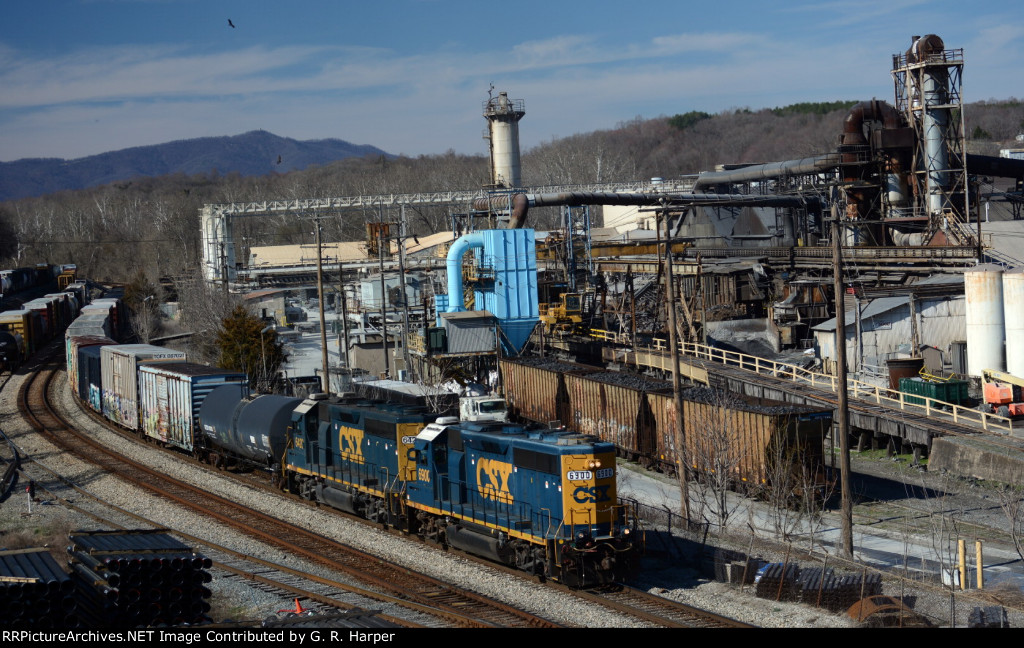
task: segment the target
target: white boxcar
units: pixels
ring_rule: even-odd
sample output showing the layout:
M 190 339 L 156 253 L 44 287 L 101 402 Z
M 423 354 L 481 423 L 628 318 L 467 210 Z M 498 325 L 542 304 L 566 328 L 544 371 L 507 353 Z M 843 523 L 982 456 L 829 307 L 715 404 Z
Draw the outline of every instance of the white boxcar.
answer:
M 132 430 L 139 430 L 138 387 L 137 371 L 140 364 L 148 362 L 175 361 L 185 361 L 187 355 L 183 352 L 145 344 L 104 346 L 101 352 L 101 367 L 103 414 L 106 418 Z
M 248 397 L 248 384 L 246 374 L 188 362 L 162 362 L 139 365 L 138 372 L 142 433 L 161 442 L 190 452 L 194 450 L 195 434 L 198 430 L 198 414 L 205 397 L 215 388 L 228 384 L 237 384 L 241 397 Z

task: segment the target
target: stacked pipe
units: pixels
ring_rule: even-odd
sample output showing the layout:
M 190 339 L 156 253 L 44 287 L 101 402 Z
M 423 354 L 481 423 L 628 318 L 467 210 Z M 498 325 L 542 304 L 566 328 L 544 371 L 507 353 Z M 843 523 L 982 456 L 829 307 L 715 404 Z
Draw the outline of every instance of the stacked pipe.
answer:
M 997 628 L 1010 627 L 1007 615 L 1006 609 L 999 606 L 986 606 L 984 607 L 975 607 L 970 614 L 968 620 L 968 627 L 973 628 Z
M 798 579 L 800 570 L 798 566 L 794 564 L 771 563 L 763 567 L 759 572 L 760 576 L 757 580 L 755 587 L 756 596 L 781 601 L 796 601 L 799 597 L 799 590 Z
M 43 548 L 0 551 L 0 626 L 8 628 L 30 629 L 53 628 L 71 628 L 77 626 L 75 586 L 70 576 L 64 572 L 58 562 Z
M 207 569 L 213 565 L 209 559 L 193 552 L 191 548 L 162 531 L 77 532 L 69 536 L 69 565 L 90 595 L 82 605 L 83 623 L 92 627 L 113 626 L 125 627 L 203 622 L 210 606 L 207 600 L 212 593 L 203 585 L 212 579 Z
M 877 574 L 836 574 L 832 568 L 816 568 L 802 569 L 798 581 L 800 592 L 799 601 L 836 612 L 847 610 L 858 601 L 870 596 L 881 594 L 881 576 Z

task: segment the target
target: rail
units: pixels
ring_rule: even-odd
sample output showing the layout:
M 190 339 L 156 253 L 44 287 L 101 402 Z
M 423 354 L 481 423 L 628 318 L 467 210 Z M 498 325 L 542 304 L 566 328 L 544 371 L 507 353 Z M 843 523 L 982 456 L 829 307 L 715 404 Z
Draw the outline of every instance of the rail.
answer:
M 1019 422 L 1015 425 L 1010 418 L 988 413 L 924 396 L 906 394 L 854 379 L 847 379 L 847 387 L 850 397 L 873 402 L 889 408 L 921 414 L 930 418 L 980 428 L 987 432 L 1018 436 L 1022 427 Z M 835 376 L 812 371 L 798 366 L 766 359 L 736 351 L 731 351 L 697 343 L 684 342 L 679 345 L 682 355 L 718 363 L 776 378 L 809 385 L 820 389 L 837 392 L 837 381 Z M 613 332 L 594 329 L 590 332 L 597 335 L 599 339 L 613 343 L 622 343 L 623 337 Z M 668 354 L 668 341 L 655 337 L 650 345 L 642 348 L 662 354 Z

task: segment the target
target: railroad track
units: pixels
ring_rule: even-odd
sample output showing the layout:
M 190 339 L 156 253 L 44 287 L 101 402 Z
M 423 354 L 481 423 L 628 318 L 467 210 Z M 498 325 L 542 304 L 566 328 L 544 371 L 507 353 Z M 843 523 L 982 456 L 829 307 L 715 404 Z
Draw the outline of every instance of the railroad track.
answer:
M 188 542 L 213 561 L 212 571 L 221 578 L 234 577 L 279 598 L 279 611 L 293 611 L 296 599 L 301 599 L 303 610 L 324 611 L 346 611 L 371 607 L 381 607 L 382 595 L 373 591 L 371 596 L 364 596 L 361 590 L 351 585 L 256 558 L 180 531 L 174 531 L 175 535 Z M 129 511 L 99 496 L 38 461 L 30 461 L 22 470 L 37 482 L 39 494 L 46 494 L 62 506 L 95 523 L 101 528 L 118 530 L 163 529 L 164 525 L 156 521 Z M 447 627 L 431 615 L 400 608 L 397 615 L 377 614 L 378 618 L 401 627 Z M 402 607 L 400 603 L 388 607 Z
M 574 591 L 573 595 L 618 613 L 658 627 L 736 627 L 744 624 L 670 600 L 630 588 L 624 588 L 616 592 L 595 593 Z M 394 595 L 406 600 L 412 599 L 474 618 L 480 627 L 557 627 L 555 623 L 515 610 L 507 611 L 503 614 L 496 609 L 502 607 L 489 599 L 464 592 L 452 592 L 451 588 L 429 578 L 425 584 L 415 586 L 415 591 Z M 255 534 L 268 543 L 280 545 L 279 537 L 307 536 L 307 532 L 297 528 L 286 533 L 281 531 L 279 520 L 258 518 L 250 509 L 242 508 L 235 519 L 228 517 L 229 512 L 237 508 L 226 500 L 210 505 L 211 495 L 208 491 L 198 491 L 199 504 L 196 491 L 187 485 L 180 484 L 174 489 L 167 488 L 164 497 L 182 501 L 192 508 L 199 508 L 210 518 L 220 518 L 223 514 L 226 523 L 237 527 L 242 524 L 250 534 Z M 325 539 L 315 534 L 308 534 L 314 537 L 303 540 L 304 547 L 293 547 L 288 550 L 321 562 L 328 555 L 332 560 L 348 564 L 348 570 L 358 574 L 360 581 L 371 583 L 385 591 L 396 582 L 401 582 L 413 589 L 413 582 L 402 572 L 396 576 L 394 566 L 360 552 L 341 558 L 337 549 L 325 549 L 320 543 Z M 454 552 L 469 560 L 507 573 L 510 578 L 523 579 L 522 573 L 461 552 Z M 140 465 L 137 469 L 147 476 L 141 480 L 152 491 L 151 480 L 174 482 L 165 475 Z M 105 468 L 120 474 L 129 469 L 120 455 L 102 460 Z M 305 593 L 297 595 L 313 600 L 330 595 L 305 588 Z M 256 579 L 255 571 L 241 569 L 239 578 Z M 55 427 L 72 428 L 54 413 L 50 413 L 56 420 Z M 269 582 L 268 586 L 287 593 L 289 587 Z M 244 483 L 270 491 L 265 483 L 256 484 L 247 478 Z M 335 581 L 324 585 L 328 591 L 339 587 Z M 107 456 L 106 446 L 98 445 L 97 450 Z M 179 488 L 192 494 L 178 496 Z M 376 526 L 354 517 L 354 522 Z M 135 443 L 135 437 L 118 432 Z M 551 583 L 553 587 L 566 591 L 564 587 Z M 296 497 L 287 496 L 297 502 L 303 501 Z M 96 419 L 99 423 L 109 426 L 104 420 Z M 106 466 L 107 461 L 113 461 L 114 466 Z M 186 459 L 168 451 L 180 460 Z M 83 454 L 83 450 L 72 450 L 78 454 Z
M 60 363 L 46 362 L 39 365 L 19 391 L 19 409 L 35 429 L 66 450 L 97 465 L 104 471 L 115 474 L 150 491 L 288 552 L 346 574 L 375 591 L 390 603 L 395 600 L 444 620 L 449 627 L 559 627 L 551 621 L 497 602 L 390 563 L 307 530 L 246 507 L 168 476 L 113 452 L 87 435 L 80 434 L 49 405 L 47 395 L 49 384 Z
M 659 627 L 672 628 L 750 628 L 754 626 L 698 608 L 681 603 L 641 590 L 624 585 L 617 585 L 606 588 L 578 593 L 580 597 L 636 617 Z

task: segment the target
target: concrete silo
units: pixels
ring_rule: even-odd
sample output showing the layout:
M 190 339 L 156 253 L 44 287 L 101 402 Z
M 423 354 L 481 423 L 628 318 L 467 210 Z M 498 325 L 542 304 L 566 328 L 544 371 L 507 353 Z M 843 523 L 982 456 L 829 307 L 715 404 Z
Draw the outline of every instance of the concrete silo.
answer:
M 484 104 L 484 117 L 489 121 L 489 129 L 486 137 L 490 143 L 491 173 L 491 182 L 494 187 L 517 188 L 521 186 L 521 171 L 518 123 L 525 114 L 524 104 L 522 100 L 510 100 L 506 92 L 502 92 L 496 97 L 490 97 Z
M 993 265 L 983 265 L 964 272 L 966 303 L 966 326 L 968 365 L 968 375 L 980 376 L 983 369 L 1005 370 L 1004 351 L 1004 341 L 1006 337 L 1004 314 L 1003 281 L 1003 268 Z
M 1019 377 L 1024 377 L 1024 269 L 1018 269 L 1006 271 L 1003 276 L 1002 282 L 1005 330 L 1005 341 L 1006 372 Z

